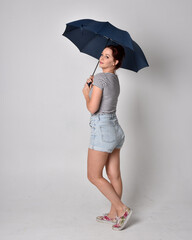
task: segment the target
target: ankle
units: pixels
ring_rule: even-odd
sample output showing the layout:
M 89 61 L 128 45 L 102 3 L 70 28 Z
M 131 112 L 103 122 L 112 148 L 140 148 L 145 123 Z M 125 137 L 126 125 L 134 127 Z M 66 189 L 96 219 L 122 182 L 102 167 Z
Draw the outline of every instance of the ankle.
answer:
M 125 205 L 121 206 L 118 210 L 117 208 L 117 216 L 119 217 L 123 216 L 126 210 L 126 208 L 130 209 Z

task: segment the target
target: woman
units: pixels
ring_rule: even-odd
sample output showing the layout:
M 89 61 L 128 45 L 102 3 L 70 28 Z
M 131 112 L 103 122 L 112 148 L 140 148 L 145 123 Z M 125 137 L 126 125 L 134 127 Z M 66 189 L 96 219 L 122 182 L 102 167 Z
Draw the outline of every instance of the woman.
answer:
M 110 45 L 105 48 L 102 53 L 99 61 L 99 65 L 102 69 L 103 72 L 90 77 L 84 85 L 83 92 L 86 102 L 87 109 L 91 114 L 90 122 L 91 130 L 91 135 L 88 153 L 87 172 L 89 181 L 97 187 L 111 203 L 111 208 L 109 213 L 102 216 L 98 216 L 96 219 L 100 222 L 107 222 L 113 224 L 112 229 L 115 230 L 122 230 L 125 226 L 132 213 L 132 209 L 128 207 L 121 201 L 122 191 L 122 183 L 120 169 L 120 150 L 124 142 L 125 135 L 118 121 L 116 114 L 116 109 L 118 98 L 120 91 L 119 81 L 115 71 L 121 66 L 124 55 L 125 55 L 123 47 L 119 45 L 115 46 Z M 105 165 L 107 175 L 110 181 L 108 181 L 102 176 L 102 172 Z M 91 83 L 90 88 L 88 83 Z

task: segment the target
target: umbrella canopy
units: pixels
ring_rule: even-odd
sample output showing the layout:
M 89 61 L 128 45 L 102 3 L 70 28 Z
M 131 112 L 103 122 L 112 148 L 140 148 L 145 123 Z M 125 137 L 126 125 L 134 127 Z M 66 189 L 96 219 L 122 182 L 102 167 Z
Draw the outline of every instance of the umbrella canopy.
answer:
M 124 48 L 125 52 L 125 56 L 122 63 L 121 68 L 128 69 L 137 72 L 141 69 L 145 67 L 149 66 L 145 56 L 143 52 L 137 43 L 133 41 L 129 33 L 114 26 L 108 22 L 101 22 L 90 19 L 84 19 L 75 21 L 66 24 L 66 29 L 62 35 L 66 37 L 72 41 L 80 51 L 93 57 L 99 59 L 104 48 L 109 45 L 120 45 Z

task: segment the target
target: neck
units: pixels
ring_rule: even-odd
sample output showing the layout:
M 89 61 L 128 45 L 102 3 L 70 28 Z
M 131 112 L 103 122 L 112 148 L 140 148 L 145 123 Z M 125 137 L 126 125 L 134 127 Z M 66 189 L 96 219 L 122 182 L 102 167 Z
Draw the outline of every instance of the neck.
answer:
M 103 73 L 111 73 L 115 74 L 115 69 L 102 69 L 103 71 Z

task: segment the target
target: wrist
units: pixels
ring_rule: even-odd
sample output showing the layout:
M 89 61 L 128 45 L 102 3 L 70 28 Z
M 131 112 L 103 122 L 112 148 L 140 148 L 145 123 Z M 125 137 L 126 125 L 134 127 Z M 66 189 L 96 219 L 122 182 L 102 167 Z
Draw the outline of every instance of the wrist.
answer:
M 89 96 L 90 95 L 86 93 L 84 96 L 87 102 L 88 101 L 90 100 Z

